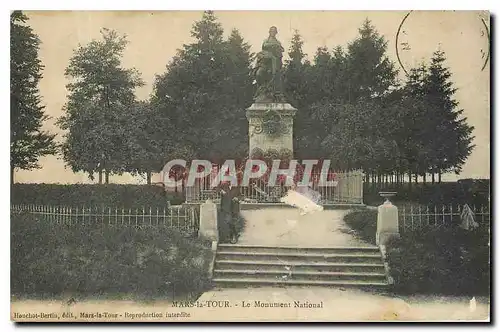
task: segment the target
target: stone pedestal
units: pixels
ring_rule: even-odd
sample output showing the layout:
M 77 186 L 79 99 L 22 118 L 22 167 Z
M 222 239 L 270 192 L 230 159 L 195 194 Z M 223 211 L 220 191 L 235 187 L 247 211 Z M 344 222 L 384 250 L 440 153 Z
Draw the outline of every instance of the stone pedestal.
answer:
M 206 201 L 206 202 L 200 205 L 200 214 L 199 237 L 213 241 L 218 242 L 218 235 L 217 212 L 217 208 L 216 204 L 209 200 Z
M 386 202 L 378 207 L 377 225 L 376 242 L 377 245 L 385 245 L 390 238 L 399 237 L 398 212 L 397 207 L 393 205 L 390 201 L 386 201 Z
M 249 122 L 249 156 L 251 157 L 258 153 L 268 153 L 272 151 L 281 155 L 286 154 L 293 156 L 293 118 L 297 110 L 288 103 L 253 103 L 247 110 L 246 115 Z

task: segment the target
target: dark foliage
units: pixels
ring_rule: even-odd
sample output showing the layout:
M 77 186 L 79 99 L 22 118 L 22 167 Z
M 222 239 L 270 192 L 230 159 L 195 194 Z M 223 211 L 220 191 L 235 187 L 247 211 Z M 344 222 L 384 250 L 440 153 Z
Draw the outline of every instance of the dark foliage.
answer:
M 445 204 L 468 204 L 471 206 L 487 206 L 490 192 L 490 180 L 475 180 L 470 179 L 466 180 L 460 180 L 456 182 L 446 182 L 430 184 L 413 184 L 410 186 L 406 183 L 398 186 L 388 185 L 375 186 L 369 183 L 365 183 L 363 191 L 363 203 L 369 205 L 380 205 L 383 201 L 379 194 L 380 191 L 396 191 L 397 195 L 391 200 L 396 205 L 401 202 L 412 202 L 426 205 L 430 202 L 436 205 Z
M 31 214 L 11 214 L 11 295 L 24 297 L 71 296 L 85 297 L 130 295 L 139 298 L 170 298 L 187 294 L 196 295 L 205 290 L 209 283 L 207 274 L 210 251 L 202 242 L 187 239 L 173 229 L 159 227 L 142 229 L 129 226 L 112 227 L 106 226 L 97 227 L 88 225 L 61 226 L 36 220 Z
M 100 174 L 98 181 L 102 182 L 102 172 L 106 174 L 105 182 L 108 183 L 110 174 L 121 174 L 126 171 L 136 171 L 129 165 L 131 158 L 134 162 L 142 156 L 137 156 L 136 141 L 135 136 L 137 132 L 131 130 L 131 119 L 139 129 L 142 125 L 137 116 L 138 110 L 130 111 L 135 108 L 145 113 L 144 105 L 136 105 L 135 89 L 144 85 L 139 72 L 134 68 L 126 69 L 121 66 L 121 59 L 128 43 L 126 36 L 115 31 L 104 28 L 101 31 L 101 38 L 92 40 L 87 45 L 78 45 L 73 54 L 65 71 L 65 76 L 70 80 L 66 87 L 68 92 L 67 102 L 64 106 L 65 114 L 57 120 L 59 125 L 65 132 L 65 140 L 62 145 L 63 159 L 73 172 L 82 171 L 88 174 L 90 179 L 94 179 L 94 173 Z
M 467 231 L 451 224 L 445 227 L 435 228 L 431 226 L 413 230 L 405 230 L 401 235 L 400 239 L 392 240 L 387 246 L 388 261 L 391 269 L 391 275 L 395 280 L 394 290 L 399 293 L 411 294 L 416 293 L 430 293 L 474 296 L 487 294 L 489 290 L 490 251 L 489 240 L 489 223 L 485 222 L 477 230 Z M 345 222 L 365 241 L 375 244 L 377 221 L 377 209 L 359 209 L 351 212 L 344 217 Z
M 76 207 L 102 206 L 115 208 L 148 208 L 165 207 L 168 200 L 171 205 L 181 204 L 184 200 L 184 197 L 171 193 L 166 193 L 163 188 L 158 186 L 138 185 L 121 185 L 113 184 L 105 185 L 83 184 L 64 185 L 52 184 L 14 184 L 11 189 L 11 204 L 25 204 L 46 205 Z
M 363 240 L 370 243 L 375 244 L 375 239 L 377 223 L 377 210 L 373 209 L 358 209 L 351 212 L 344 216 L 344 220 L 349 227 L 356 231 L 356 234 Z
M 56 153 L 55 135 L 43 130 L 43 124 L 48 118 L 44 111 L 43 101 L 40 96 L 38 85 L 42 77 L 43 65 L 38 55 L 41 41 L 28 24 L 28 17 L 20 11 L 13 11 L 10 16 L 10 110 L 11 130 L 10 139 L 11 181 L 14 182 L 14 169 L 21 169 L 28 170 L 40 167 L 38 160 L 43 156 Z
M 207 159 L 219 164 L 226 159 L 240 158 L 248 154 L 248 122 L 245 116 L 245 109 L 251 105 L 254 88 L 252 84 L 251 65 L 253 55 L 250 51 L 250 47 L 237 30 L 232 30 L 229 37 L 225 40 L 223 27 L 212 11 L 205 11 L 200 21 L 194 22 L 191 32 L 193 43 L 184 44 L 167 66 L 165 73 L 156 76 L 151 99 L 152 104 L 171 125 L 170 130 L 164 133 L 175 144 L 170 157 L 176 156 L 185 159 Z
M 395 283 L 394 290 L 400 293 L 426 293 L 464 295 L 472 296 L 485 295 L 489 292 L 490 282 L 490 262 L 489 229 L 486 225 L 473 231 L 466 231 L 457 227 L 439 228 L 441 229 L 430 228 L 404 233 L 401 238 L 390 242 L 387 247 L 388 260 Z

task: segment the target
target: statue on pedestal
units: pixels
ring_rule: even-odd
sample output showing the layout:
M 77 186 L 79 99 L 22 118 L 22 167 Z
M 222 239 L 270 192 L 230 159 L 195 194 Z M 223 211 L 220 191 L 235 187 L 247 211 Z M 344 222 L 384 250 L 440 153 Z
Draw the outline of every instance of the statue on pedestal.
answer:
M 255 99 L 256 103 L 274 103 L 285 102 L 282 81 L 282 55 L 284 51 L 283 47 L 276 37 L 278 31 L 276 27 L 272 26 L 269 31 L 269 37 L 263 41 L 262 47 L 262 51 L 257 54 L 256 66 L 253 73 L 257 84 L 257 89 Z
M 247 110 L 246 115 L 249 122 L 249 154 L 253 159 L 258 155 L 272 156 L 276 159 L 286 156 L 293 157 L 293 117 L 297 110 L 285 100 L 285 93 L 282 76 L 282 60 L 284 49 L 282 45 L 276 37 L 278 29 L 274 26 L 269 29 L 269 37 L 264 40 L 262 46 L 262 50 L 256 55 L 256 65 L 252 72 L 257 86 L 254 102 Z

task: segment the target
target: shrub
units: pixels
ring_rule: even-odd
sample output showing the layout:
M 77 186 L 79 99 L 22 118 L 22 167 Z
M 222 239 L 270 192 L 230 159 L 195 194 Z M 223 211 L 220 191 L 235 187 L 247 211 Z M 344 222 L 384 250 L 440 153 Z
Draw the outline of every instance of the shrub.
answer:
M 344 216 L 344 220 L 348 226 L 352 228 L 361 239 L 365 241 L 370 243 L 375 244 L 376 239 L 377 217 L 377 210 L 373 209 L 368 209 L 365 208 L 361 209 L 357 209 L 350 212 Z
M 106 185 L 92 184 L 73 184 L 69 185 L 49 184 L 14 184 L 11 188 L 11 204 L 27 204 L 80 207 L 87 206 L 101 206 L 123 208 L 164 207 L 169 200 L 172 205 L 180 204 L 185 201 L 181 194 L 166 193 L 162 187 L 149 185 L 126 185 L 110 184 Z
M 489 244 L 489 223 L 480 224 L 479 228 L 473 231 L 467 231 L 457 227 L 458 223 L 450 223 L 439 228 L 428 226 L 412 230 L 407 228 L 401 233 L 401 237 L 390 241 L 387 245 L 388 262 L 391 269 L 391 274 L 395 280 L 394 291 L 401 293 L 437 293 L 475 296 L 481 294 L 487 294 L 489 290 L 490 263 L 489 258 L 490 249 Z M 371 209 L 360 209 L 351 211 L 344 218 L 345 223 L 353 228 L 363 240 L 375 244 L 377 217 L 377 210 Z
M 164 227 L 151 227 L 137 228 L 125 225 L 117 227 L 76 224 L 71 226 L 64 226 L 38 221 L 32 215 L 15 213 L 11 215 L 11 291 L 13 295 L 26 296 L 53 296 L 72 294 L 85 297 L 98 295 L 113 296 L 126 294 L 141 298 L 166 297 L 203 292 L 209 285 L 208 268 L 211 252 L 207 245 L 199 241 L 187 239 L 175 230 Z
M 412 183 L 411 188 L 407 182 L 398 186 L 394 184 L 385 184 L 376 185 L 369 183 L 364 183 L 363 194 L 363 202 L 368 205 L 381 205 L 384 199 L 379 196 L 379 191 L 394 191 L 398 194 L 390 200 L 395 204 L 399 206 L 401 202 L 411 202 L 425 204 L 432 202 L 436 205 L 447 204 L 451 203 L 456 204 L 466 204 L 480 206 L 488 206 L 488 201 L 490 185 L 490 180 L 467 179 L 455 182 L 429 183 L 425 184 L 421 183 L 417 184 Z
M 387 246 L 388 263 L 391 269 L 391 274 L 395 280 L 395 291 L 403 293 L 432 293 L 466 295 L 472 296 L 482 294 L 487 294 L 489 290 L 489 272 L 490 268 L 489 257 L 489 232 L 485 227 L 472 231 L 467 231 L 457 227 L 447 227 L 445 228 L 430 228 L 408 231 L 402 234 L 400 238 L 390 241 Z

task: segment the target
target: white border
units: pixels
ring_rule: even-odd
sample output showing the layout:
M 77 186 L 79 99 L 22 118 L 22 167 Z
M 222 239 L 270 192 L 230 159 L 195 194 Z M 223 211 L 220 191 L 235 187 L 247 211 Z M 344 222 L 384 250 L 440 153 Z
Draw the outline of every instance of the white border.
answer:
M 482 0 L 468 1 L 436 0 L 405 1 L 379 1 L 361 0 L 341 1 L 337 0 L 324 2 L 316 1 L 272 0 L 274 1 L 254 0 L 245 2 L 224 0 L 177 2 L 167 2 L 163 0 L 146 1 L 90 0 L 83 1 L 55 0 L 50 2 L 31 0 L 19 0 L 17 1 L 4 1 L 0 2 L 2 16 L 1 35 L 4 51 L 0 52 L 1 62 L 5 67 L 4 73 L 10 72 L 7 66 L 9 55 L 7 47 L 9 38 L 9 28 L 8 17 L 10 10 L 17 9 L 44 10 L 90 10 L 167 10 L 192 10 L 196 9 L 233 10 L 319 10 L 400 10 L 415 9 L 441 10 L 445 9 L 464 10 L 488 10 L 498 14 L 498 1 L 486 1 Z M 0 231 L 3 237 L 1 255 L 3 270 L 1 284 L 1 304 L 0 308 L 2 331 L 14 329 L 14 325 L 10 321 L 10 263 L 9 216 L 8 212 L 10 208 L 8 198 L 10 194 L 9 186 L 10 174 L 7 160 L 1 164 L 2 170 L 2 210 L 4 217 L 0 225 Z M 1 121 L 1 128 L 0 132 L 3 136 L 1 141 L 2 155 L 7 158 L 9 151 L 8 143 L 10 138 L 8 134 L 10 130 L 9 121 Z M 3 112 L 9 114 L 7 102 L 9 98 L 9 77 L 5 73 L 2 77 L 2 87 L 0 91 L 3 95 L 1 99 L 4 103 Z M 258 330 L 274 329 L 279 326 L 263 326 L 259 325 Z M 203 329 L 220 329 L 222 326 L 203 326 Z M 440 329 L 444 326 L 435 327 L 425 326 L 426 330 Z M 106 329 L 112 328 L 121 330 L 125 326 L 108 326 Z M 91 326 L 96 331 L 104 329 L 102 326 Z M 499 92 L 497 86 L 492 95 L 492 99 Z M 498 176 L 493 187 L 497 187 L 499 181 Z M 495 207 L 498 207 L 498 197 L 495 197 Z M 340 326 L 333 326 L 335 330 L 345 328 Z M 67 329 L 72 328 L 67 325 L 59 328 Z M 498 116 L 495 120 L 495 127 L 498 126 Z M 498 136 L 494 143 L 499 147 Z M 39 330 L 44 327 L 31 327 L 35 330 Z M 178 327 L 166 325 L 169 329 Z M 198 327 L 188 327 L 193 330 Z M 379 327 L 385 329 L 385 325 Z M 497 39 L 495 33 L 495 44 Z
M 441 10 L 445 9 L 462 10 L 485 10 L 492 9 L 493 1 L 463 1 L 443 0 L 437 1 L 423 0 L 417 2 L 393 1 L 352 0 L 322 1 L 276 0 L 271 1 L 259 0 L 241 1 L 213 0 L 209 2 L 198 0 L 186 2 L 169 2 L 161 0 L 137 1 L 110 0 L 106 1 L 94 0 L 79 1 L 69 0 L 63 0 L 47 2 L 42 2 L 34 0 L 21 0 L 10 3 L 8 7 L 35 10 L 129 10 L 198 10 L 202 9 L 223 10 L 405 10 L 409 9 L 422 10 Z

